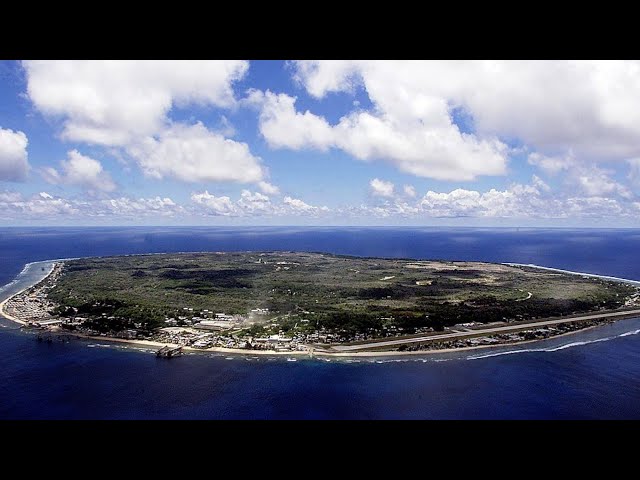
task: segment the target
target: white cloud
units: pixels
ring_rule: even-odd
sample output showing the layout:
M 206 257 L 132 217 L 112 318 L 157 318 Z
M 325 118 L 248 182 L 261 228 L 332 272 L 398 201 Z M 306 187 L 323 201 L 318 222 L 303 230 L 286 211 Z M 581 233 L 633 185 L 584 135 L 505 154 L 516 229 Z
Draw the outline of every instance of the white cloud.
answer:
M 407 201 L 397 198 L 387 200 L 382 204 L 343 208 L 335 213 L 352 217 L 366 218 L 370 217 L 387 218 L 405 217 L 420 220 L 432 218 L 536 219 L 568 219 L 613 217 L 620 218 L 636 218 L 640 204 L 621 197 L 617 199 L 600 196 L 587 196 L 558 194 L 551 191 L 550 187 L 534 174 L 529 184 L 514 184 L 503 190 L 491 189 L 485 192 L 460 188 L 447 192 L 428 191 L 423 197 L 412 201 Z
M 593 166 L 590 168 L 583 168 L 576 171 L 573 177 L 575 182 L 587 196 L 604 196 L 616 194 L 629 199 L 632 195 L 631 192 L 624 186 L 612 179 L 610 176 L 613 172 Z
M 392 197 L 394 193 L 394 183 L 375 178 L 370 181 L 370 187 L 372 195 L 377 196 L 388 197 Z
M 62 174 L 55 169 L 51 167 L 44 168 L 41 172 L 46 181 L 53 184 L 61 184 L 76 185 L 91 191 L 100 191 L 109 192 L 115 190 L 116 186 L 111 177 L 103 168 L 100 162 L 87 156 L 82 155 L 76 150 L 67 151 L 68 160 L 61 160 Z
M 375 115 L 367 112 L 358 112 L 342 118 L 337 128 L 340 147 L 357 158 L 363 160 L 387 159 L 397 166 L 400 170 L 417 176 L 445 180 L 472 180 L 479 175 L 503 175 L 506 171 L 506 145 L 494 138 L 480 140 L 473 135 L 461 133 L 456 126 L 450 123 L 442 125 L 426 127 L 422 120 L 400 121 L 392 117 Z
M 398 116 L 390 112 L 375 112 L 355 111 L 341 118 L 337 125 L 331 125 L 323 118 L 308 111 L 301 113 L 295 110 L 296 99 L 285 94 L 278 95 L 268 92 L 262 94 L 254 92 L 249 96 L 248 104 L 261 104 L 259 130 L 272 148 L 287 148 L 295 150 L 309 148 L 325 151 L 332 147 L 341 149 L 360 160 L 367 161 L 382 159 L 391 162 L 401 170 L 419 176 L 447 180 L 471 180 L 480 175 L 500 175 L 505 173 L 507 146 L 495 138 L 480 139 L 473 135 L 463 133 L 451 122 L 446 101 L 435 101 L 432 112 L 426 116 Z
M 276 195 L 280 192 L 278 187 L 268 182 L 264 181 L 260 181 L 257 185 L 260 190 L 264 193 L 268 195 Z
M 184 209 L 178 205 L 170 198 L 157 196 L 150 198 L 138 198 L 138 199 L 123 197 L 101 201 L 98 205 L 99 208 L 97 213 L 99 216 L 112 215 L 120 217 L 130 217 L 135 218 L 147 216 L 173 216 L 179 213 L 183 213 Z
M 41 192 L 26 198 L 21 194 L 6 192 L 4 194 L 0 193 L 0 218 L 19 219 L 60 219 L 123 218 L 127 218 L 135 220 L 144 217 L 162 217 L 173 216 L 179 213 L 184 213 L 183 207 L 178 205 L 169 198 L 136 198 L 123 197 L 111 199 L 84 199 L 80 198 L 68 199 L 57 197 L 46 192 Z
M 598 197 L 571 197 L 566 200 L 563 206 L 564 217 L 580 217 L 609 218 L 629 215 L 627 209 L 617 199 Z
M 322 98 L 329 92 L 335 92 L 342 91 L 353 92 L 358 82 L 357 76 L 359 75 L 359 62 L 340 60 L 335 61 L 320 62 L 310 61 L 300 61 L 294 63 L 296 70 L 294 77 L 295 80 L 304 86 L 311 95 L 317 98 Z
M 70 201 L 60 198 L 55 198 L 51 195 L 45 192 L 41 192 L 26 199 L 20 194 L 12 194 L 10 198 L 4 198 L 0 197 L 0 218 L 15 218 L 19 217 L 34 218 L 52 217 L 61 215 L 72 216 L 79 213 L 79 209 Z
M 27 147 L 28 143 L 27 137 L 23 132 L 0 128 L 0 181 L 21 181 L 25 179 L 30 167 L 28 161 Z
M 578 189 L 588 196 L 595 196 L 618 195 L 629 199 L 633 195 L 628 188 L 612 179 L 611 176 L 614 172 L 608 169 L 604 169 L 591 162 L 587 163 L 578 161 L 571 152 L 565 156 L 556 156 L 548 157 L 537 153 L 533 153 L 528 156 L 528 163 L 539 167 L 541 170 L 550 175 L 555 175 L 559 172 L 564 172 L 565 176 L 565 182 L 570 189 Z M 628 161 L 633 167 L 633 160 Z
M 640 158 L 634 158 L 628 160 L 629 168 L 629 172 L 628 177 L 635 185 L 640 185 Z
M 414 186 L 410 185 L 404 185 L 403 190 L 405 195 L 409 197 L 414 198 L 416 195 L 417 194 L 415 189 Z
M 34 105 L 45 114 L 62 118 L 64 122 L 63 139 L 96 144 L 122 146 L 141 136 L 154 135 L 163 129 L 168 122 L 167 115 L 174 105 L 181 107 L 193 104 L 232 107 L 235 103 L 232 84 L 243 77 L 248 69 L 248 62 L 241 61 L 61 61 L 24 61 L 23 65 L 27 75 L 27 93 Z
M 544 154 L 572 151 L 579 160 L 622 159 L 640 157 L 640 110 L 634 106 L 640 101 L 640 62 L 636 61 L 304 61 L 295 63 L 295 76 L 306 88 L 310 94 L 320 98 L 331 92 L 354 91 L 354 85 L 361 85 L 374 106 L 376 117 L 392 124 L 396 134 L 411 132 L 408 127 L 417 120 L 424 124 L 424 132 L 445 128 L 452 108 L 461 107 L 471 115 L 478 137 L 485 138 L 497 135 L 517 138 Z
M 358 212 L 361 215 L 367 216 L 372 215 L 380 218 L 415 217 L 420 214 L 420 206 L 415 204 L 410 204 L 403 201 L 397 200 L 394 202 L 388 202 L 383 205 L 369 206 L 360 206 L 360 208 L 352 209 L 352 213 Z
M 553 219 L 561 221 L 583 219 L 602 219 L 635 221 L 640 213 L 640 202 L 624 198 L 554 194 L 542 180 L 534 176 L 529 184 L 514 184 L 503 190 L 492 189 L 484 192 L 464 189 L 456 189 L 449 192 L 428 191 L 422 198 L 409 201 L 398 198 L 385 200 L 375 205 L 347 206 L 335 209 L 314 206 L 300 199 L 287 196 L 279 203 L 274 203 L 267 195 L 243 189 L 236 202 L 227 196 L 215 196 L 207 191 L 191 194 L 192 204 L 184 206 L 176 203 L 170 198 L 158 196 L 149 198 L 118 197 L 109 199 L 92 197 L 84 198 L 64 198 L 42 192 L 26 197 L 19 193 L 8 191 L 0 192 L 0 219 L 22 221 L 35 220 L 66 221 L 66 220 L 107 222 L 111 219 L 137 220 L 143 218 L 191 218 L 211 216 L 254 218 L 258 217 L 287 218 L 298 216 L 314 218 L 336 218 L 355 217 L 363 219 L 380 218 L 404 218 L 419 222 L 435 218 L 526 219 Z
M 457 189 L 447 193 L 439 193 L 432 191 L 427 192 L 420 203 L 420 206 L 430 214 L 437 217 L 446 216 L 477 216 L 482 210 L 479 203 L 482 196 L 479 192 L 462 189 Z
M 217 197 L 211 194 L 206 190 L 201 193 L 193 193 L 191 196 L 191 200 L 195 203 L 206 207 L 208 213 L 215 215 L 226 216 L 231 216 L 238 215 L 239 211 L 235 205 L 228 196 L 223 196 Z
M 631 194 L 627 188 L 615 181 L 609 175 L 613 173 L 596 167 L 576 172 L 575 178 L 577 183 L 585 194 L 591 197 L 599 197 L 615 194 L 630 198 Z
M 534 174 L 533 176 L 532 174 L 532 185 L 539 191 L 545 192 L 549 192 L 551 189 L 549 185 L 544 182 L 541 178 Z
M 268 196 L 257 192 L 252 192 L 246 189 L 241 192 L 240 198 L 234 202 L 229 196 L 216 196 L 206 191 L 199 193 L 192 193 L 191 198 L 192 202 L 201 207 L 206 214 L 218 216 L 280 216 L 306 214 L 314 214 L 324 213 L 330 210 L 326 207 L 318 207 L 308 204 L 302 200 L 285 196 L 282 203 L 274 204 Z
M 12 203 L 17 202 L 22 200 L 22 195 L 18 192 L 4 191 L 6 192 L 0 192 L 0 203 Z
M 252 155 L 247 144 L 228 139 L 217 133 L 207 129 L 201 122 L 191 125 L 175 124 L 165 130 L 156 138 L 149 137 L 128 148 L 128 152 L 138 163 L 143 172 L 149 176 L 160 179 L 167 177 L 172 177 L 185 182 L 230 181 L 245 183 L 260 182 L 264 174 L 259 158 Z
M 528 159 L 529 164 L 537 166 L 547 173 L 553 175 L 561 171 L 568 171 L 573 165 L 575 168 L 576 161 L 572 154 L 570 153 L 565 156 L 546 156 L 536 152 L 529 154 Z
M 272 205 L 268 196 L 262 194 L 257 192 L 253 193 L 247 190 L 243 190 L 241 193 L 241 197 L 237 204 L 237 205 L 243 212 L 243 213 L 251 215 L 267 213 L 272 213 Z
M 218 129 L 209 129 L 199 122 L 192 125 L 171 121 L 168 116 L 172 108 L 200 105 L 230 108 L 237 106 L 232 84 L 245 76 L 249 65 L 247 61 L 24 61 L 23 65 L 27 75 L 27 93 L 34 105 L 45 114 L 62 118 L 64 125 L 62 137 L 67 140 L 115 147 L 116 153 L 125 152 L 136 161 L 145 175 L 160 179 L 169 177 L 188 182 L 230 181 L 244 183 L 262 182 L 265 173 L 258 158 L 252 155 L 247 144 L 224 138 L 235 134 L 235 130 L 226 116 L 221 114 Z M 42 172 L 50 181 L 60 183 L 62 175 L 50 168 Z M 260 187 L 272 193 L 276 187 L 266 184 Z
M 283 203 L 288 206 L 295 211 L 300 211 L 307 212 L 316 210 L 318 208 L 304 202 L 303 200 L 290 197 L 291 196 L 287 196 L 283 198 Z
M 222 115 L 217 130 L 220 134 L 226 137 L 233 137 L 236 133 L 236 129 L 226 116 Z
M 86 220 L 99 219 L 101 223 L 111 218 L 133 220 L 142 218 L 191 217 L 213 216 L 232 217 L 278 217 L 305 216 L 318 217 L 330 212 L 329 208 L 313 206 L 300 199 L 285 197 L 281 203 L 273 203 L 268 196 L 258 192 L 254 192 L 244 189 L 236 201 L 227 196 L 217 196 L 205 191 L 191 193 L 191 204 L 185 206 L 178 204 L 168 197 L 135 198 L 131 197 L 102 198 L 90 197 L 62 198 L 43 191 L 25 198 L 21 193 L 8 191 L 0 192 L 0 219 L 15 219 L 21 221 L 32 219 Z
M 441 217 L 483 217 L 522 218 L 543 216 L 547 213 L 552 214 L 557 211 L 557 203 L 555 199 L 544 194 L 549 190 L 547 185 L 538 178 L 534 176 L 532 183 L 527 185 L 515 184 L 503 191 L 494 189 L 484 192 L 462 189 L 457 189 L 447 193 L 437 193 L 430 190 L 420 201 L 420 206 L 423 212 L 430 216 Z
M 262 107 L 259 118 L 259 130 L 272 148 L 287 148 L 295 150 L 306 148 L 313 148 L 325 151 L 332 145 L 334 136 L 332 128 L 325 119 L 307 111 L 303 113 L 296 112 L 294 104 L 296 99 L 285 94 L 277 95 L 268 91 L 260 98 L 261 92 L 253 91 L 254 101 L 261 98 Z
M 51 167 L 44 167 L 39 170 L 41 175 L 45 181 L 51 184 L 60 184 L 64 182 L 59 172 L 55 168 Z

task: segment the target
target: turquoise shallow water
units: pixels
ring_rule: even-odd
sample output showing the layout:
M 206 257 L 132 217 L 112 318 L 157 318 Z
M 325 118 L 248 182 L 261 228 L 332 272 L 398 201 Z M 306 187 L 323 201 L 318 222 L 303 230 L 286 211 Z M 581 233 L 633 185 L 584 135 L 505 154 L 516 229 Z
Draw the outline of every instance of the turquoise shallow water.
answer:
M 33 335 L 19 330 L 15 324 L 0 318 L 0 418 L 321 418 L 640 418 L 640 319 L 626 320 L 573 335 L 525 345 L 408 358 L 320 360 L 194 354 L 166 362 L 143 348 L 82 340 L 39 344 Z M 38 273 L 38 267 L 20 274 L 26 263 L 51 258 L 165 251 L 283 249 L 402 257 L 468 259 L 530 263 L 640 280 L 640 270 L 635 253 L 640 245 L 639 231 L 440 229 L 264 229 L 110 228 L 106 229 L 0 229 L 0 285 L 19 280 L 0 292 L 0 300 Z

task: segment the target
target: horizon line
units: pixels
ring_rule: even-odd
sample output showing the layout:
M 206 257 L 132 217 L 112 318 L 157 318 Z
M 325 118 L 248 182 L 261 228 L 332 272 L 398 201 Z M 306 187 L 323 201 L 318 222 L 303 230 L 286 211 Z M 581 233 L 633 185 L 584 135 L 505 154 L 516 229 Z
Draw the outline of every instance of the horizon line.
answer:
M 490 226 L 480 226 L 476 225 L 472 226 L 456 225 L 258 225 L 156 225 L 152 224 L 146 225 L 135 224 L 137 225 L 115 224 L 113 225 L 4 225 L 0 226 L 0 230 L 7 228 L 56 228 L 60 229 L 69 228 L 228 228 L 235 229 L 258 228 L 299 228 L 303 229 L 326 228 L 365 228 L 422 229 L 426 228 L 443 229 L 507 229 L 564 230 L 640 230 L 640 226 Z

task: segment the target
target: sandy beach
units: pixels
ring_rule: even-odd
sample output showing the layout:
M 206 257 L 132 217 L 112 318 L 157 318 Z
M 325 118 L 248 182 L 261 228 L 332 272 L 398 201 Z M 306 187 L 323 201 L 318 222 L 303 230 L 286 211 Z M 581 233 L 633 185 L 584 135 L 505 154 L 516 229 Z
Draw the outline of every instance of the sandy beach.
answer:
M 9 314 L 5 311 L 5 307 L 8 302 L 15 297 L 23 293 L 37 284 L 49 277 L 53 272 L 55 268 L 56 263 L 53 263 L 52 267 L 46 275 L 39 280 L 32 284 L 28 285 L 22 289 L 1 302 L 0 303 L 0 315 L 7 319 L 25 326 L 27 323 Z M 63 259 L 56 259 L 54 260 L 50 260 L 39 262 L 31 262 L 25 265 L 23 272 L 28 267 L 35 264 L 53 262 L 59 262 Z
M 26 322 L 20 320 L 5 312 L 4 308 L 6 303 L 16 296 L 19 295 L 31 287 L 28 287 L 18 292 L 0 303 L 0 315 L 5 318 L 9 320 L 13 321 L 22 325 L 26 325 Z

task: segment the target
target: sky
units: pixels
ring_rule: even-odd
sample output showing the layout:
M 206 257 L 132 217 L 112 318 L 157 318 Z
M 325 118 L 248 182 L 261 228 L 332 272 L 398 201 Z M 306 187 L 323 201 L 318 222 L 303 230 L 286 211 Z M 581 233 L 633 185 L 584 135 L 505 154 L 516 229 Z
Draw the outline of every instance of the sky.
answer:
M 559 227 L 640 227 L 640 62 L 620 61 L 223 61 L 0 61 L 0 221 L 6 225 L 412 225 Z

